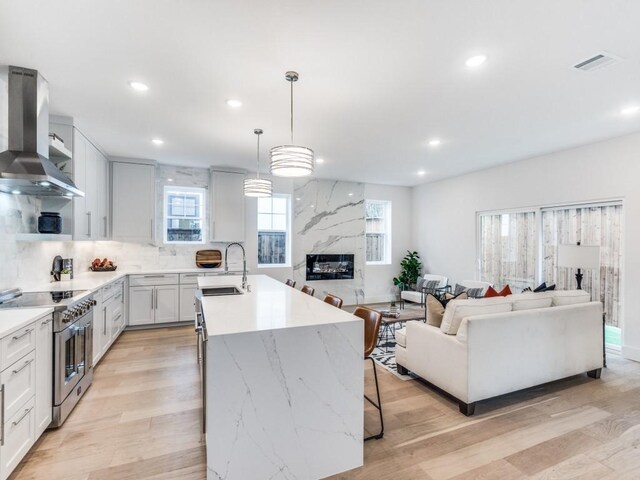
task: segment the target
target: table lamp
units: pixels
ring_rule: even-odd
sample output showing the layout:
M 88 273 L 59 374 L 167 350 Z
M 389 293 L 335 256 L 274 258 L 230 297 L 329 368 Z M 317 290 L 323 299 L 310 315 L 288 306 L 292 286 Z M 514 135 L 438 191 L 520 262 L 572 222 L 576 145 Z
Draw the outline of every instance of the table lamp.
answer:
M 599 246 L 582 246 L 579 241 L 577 244 L 562 244 L 558 246 L 557 267 L 577 268 L 577 272 L 575 276 L 577 283 L 577 289 L 581 289 L 581 285 L 583 277 L 582 269 L 595 269 L 599 268 L 600 264 Z

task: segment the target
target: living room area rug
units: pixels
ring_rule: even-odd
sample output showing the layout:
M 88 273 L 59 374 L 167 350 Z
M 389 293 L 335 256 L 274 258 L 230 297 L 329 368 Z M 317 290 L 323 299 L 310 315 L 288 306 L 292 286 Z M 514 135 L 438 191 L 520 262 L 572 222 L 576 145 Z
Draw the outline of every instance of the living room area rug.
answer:
M 405 381 L 414 379 L 416 377 L 410 372 L 406 375 L 402 375 L 397 372 L 396 360 L 395 353 L 396 343 L 394 339 L 389 339 L 375 347 L 371 355 L 371 356 L 375 362 L 398 378 Z

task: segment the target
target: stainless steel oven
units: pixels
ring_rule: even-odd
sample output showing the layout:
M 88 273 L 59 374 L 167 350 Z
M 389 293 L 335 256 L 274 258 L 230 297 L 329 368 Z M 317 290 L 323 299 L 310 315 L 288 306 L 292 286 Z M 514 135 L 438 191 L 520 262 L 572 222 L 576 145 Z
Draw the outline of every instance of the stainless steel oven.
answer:
M 93 300 L 91 299 L 82 303 L 64 315 L 61 322 L 54 323 L 54 334 L 53 409 L 53 416 L 52 427 L 57 427 L 61 425 L 73 409 L 93 381 Z
M 73 323 L 63 330 L 54 334 L 54 406 L 61 406 L 87 374 L 92 371 L 93 351 L 93 310 L 90 310 Z

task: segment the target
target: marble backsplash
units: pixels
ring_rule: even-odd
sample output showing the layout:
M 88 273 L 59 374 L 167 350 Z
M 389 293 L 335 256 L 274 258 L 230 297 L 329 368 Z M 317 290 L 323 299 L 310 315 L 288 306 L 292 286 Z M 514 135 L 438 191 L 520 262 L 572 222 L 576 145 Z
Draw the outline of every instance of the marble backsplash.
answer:
M 292 226 L 293 234 L 292 260 L 295 281 L 299 287 L 306 283 L 316 288 L 316 296 L 321 298 L 328 292 L 338 295 L 348 304 L 355 304 L 364 291 L 365 255 L 365 231 L 364 184 L 351 182 L 313 179 L 301 179 L 294 182 L 294 210 Z M 354 280 L 306 281 L 306 255 L 311 253 L 355 254 Z

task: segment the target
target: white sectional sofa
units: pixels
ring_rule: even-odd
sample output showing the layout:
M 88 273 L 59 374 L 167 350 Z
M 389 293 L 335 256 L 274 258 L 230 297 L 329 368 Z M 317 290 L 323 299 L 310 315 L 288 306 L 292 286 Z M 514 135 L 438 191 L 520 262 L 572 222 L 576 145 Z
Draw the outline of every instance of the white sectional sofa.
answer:
M 466 415 L 474 415 L 475 402 L 585 372 L 593 378 L 599 378 L 603 364 L 603 311 L 601 302 L 591 302 L 588 292 L 578 290 L 538 293 L 527 293 L 487 299 L 454 300 L 447 306 L 440 328 L 422 322 L 412 321 L 396 333 L 396 361 L 399 373 L 411 371 L 459 400 L 460 411 Z

